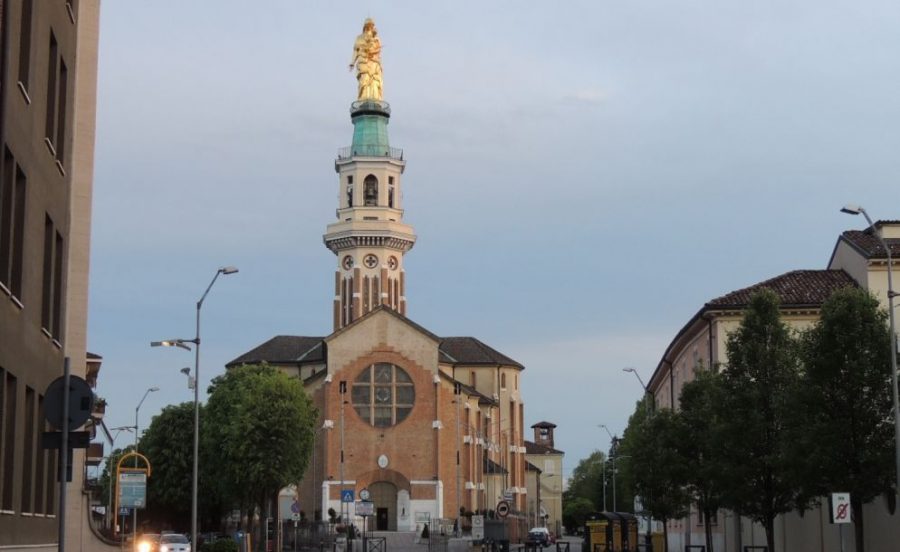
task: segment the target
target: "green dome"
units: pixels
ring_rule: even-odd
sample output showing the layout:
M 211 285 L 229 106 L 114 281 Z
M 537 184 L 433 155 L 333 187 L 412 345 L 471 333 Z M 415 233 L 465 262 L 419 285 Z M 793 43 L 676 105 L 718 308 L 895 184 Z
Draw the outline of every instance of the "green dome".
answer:
M 386 102 L 372 101 L 354 102 L 351 109 L 351 117 L 354 127 L 354 131 L 350 154 L 354 156 L 391 156 L 391 150 L 388 136 L 387 127 L 390 115 L 390 107 Z

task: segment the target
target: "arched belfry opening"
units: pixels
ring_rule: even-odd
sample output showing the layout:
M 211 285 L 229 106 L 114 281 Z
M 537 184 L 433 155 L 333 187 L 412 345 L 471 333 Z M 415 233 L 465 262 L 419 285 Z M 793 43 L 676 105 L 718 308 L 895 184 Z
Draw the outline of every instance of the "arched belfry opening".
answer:
M 370 174 L 364 179 L 364 206 L 377 206 L 378 202 L 378 181 L 376 177 Z

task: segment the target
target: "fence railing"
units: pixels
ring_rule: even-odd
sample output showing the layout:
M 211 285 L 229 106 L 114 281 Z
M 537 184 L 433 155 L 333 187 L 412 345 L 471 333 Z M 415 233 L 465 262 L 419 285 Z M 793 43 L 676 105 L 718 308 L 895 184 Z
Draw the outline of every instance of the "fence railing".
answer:
M 349 146 L 339 149 L 337 154 L 338 160 L 345 160 L 354 157 L 384 157 L 392 159 L 403 160 L 403 148 L 370 146 Z

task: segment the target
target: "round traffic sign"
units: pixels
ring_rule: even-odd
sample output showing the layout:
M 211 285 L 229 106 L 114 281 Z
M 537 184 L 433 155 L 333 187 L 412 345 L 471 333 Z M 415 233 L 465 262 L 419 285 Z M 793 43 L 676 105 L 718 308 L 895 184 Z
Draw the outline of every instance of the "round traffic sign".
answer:
M 63 422 L 63 393 L 68 392 L 69 396 L 68 421 L 69 431 L 75 430 L 80 427 L 90 418 L 93 407 L 94 394 L 87 382 L 78 376 L 70 375 L 69 390 L 64 389 L 64 376 L 59 377 L 49 384 L 45 392 L 45 420 L 58 430 L 62 430 Z
M 508 502 L 504 500 L 498 503 L 496 508 L 496 512 L 499 517 L 504 518 L 508 515 L 510 510 L 510 506 Z

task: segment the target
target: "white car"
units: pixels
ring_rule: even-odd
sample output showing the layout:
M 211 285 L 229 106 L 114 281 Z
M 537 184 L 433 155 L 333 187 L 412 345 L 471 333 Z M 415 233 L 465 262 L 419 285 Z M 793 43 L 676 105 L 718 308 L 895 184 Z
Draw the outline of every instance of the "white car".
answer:
M 159 537 L 158 552 L 191 552 L 191 544 L 189 540 L 186 536 L 179 534 L 164 534 Z

